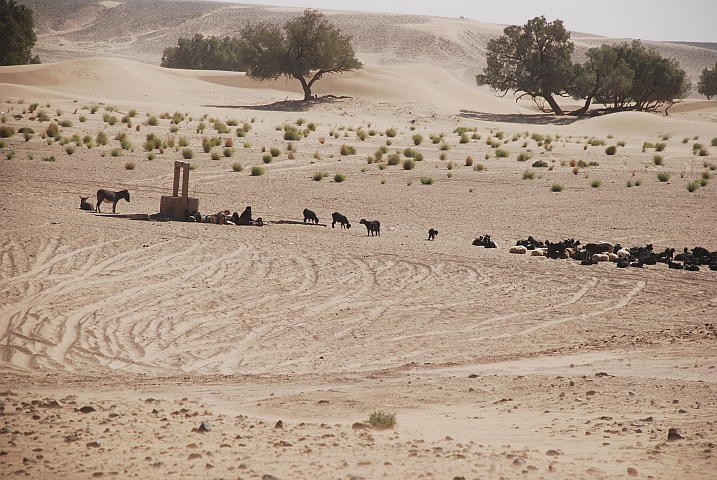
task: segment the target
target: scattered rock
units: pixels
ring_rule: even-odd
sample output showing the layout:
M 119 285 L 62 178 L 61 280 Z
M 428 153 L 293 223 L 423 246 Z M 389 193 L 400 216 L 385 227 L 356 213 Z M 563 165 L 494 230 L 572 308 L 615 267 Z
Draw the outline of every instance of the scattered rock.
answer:
M 525 465 L 526 461 L 522 458 L 517 458 L 512 462 L 513 466 L 521 466 Z
M 68 443 L 74 442 L 79 440 L 79 436 L 75 435 L 67 435 L 69 436 L 65 436 L 64 440 Z
M 98 448 L 101 446 L 101 442 L 100 440 L 96 440 L 96 441 L 86 443 L 86 447 L 89 448 Z
M 104 474 L 104 472 L 100 472 L 102 471 L 93 473 L 92 477 L 95 478 L 102 477 Z
M 94 407 L 90 406 L 85 406 L 75 411 L 78 411 L 84 414 L 95 412 L 96 410 Z
M 199 453 L 193 453 L 188 456 L 188 460 L 191 460 L 198 459 L 202 458 L 202 455 Z
M 274 476 L 269 474 L 266 474 L 262 476 L 262 480 L 277 480 L 277 477 Z
M 480 376 L 476 374 L 471 374 L 467 377 L 470 378 L 477 378 Z
M 609 375 L 605 372 L 597 372 L 596 374 L 595 372 L 595 377 L 604 377 Z
M 41 403 L 37 404 L 38 408 L 62 408 L 62 406 L 58 401 L 54 400 L 46 403 Z
M 593 396 L 597 393 L 593 390 L 591 390 L 586 392 L 586 396 Z
M 633 477 L 638 476 L 638 471 L 635 469 L 631 467 L 628 467 L 627 469 L 627 473 L 628 475 Z
M 197 432 L 202 433 L 211 431 L 212 427 L 210 423 L 208 422 L 202 422 L 197 429 Z
M 676 428 L 670 428 L 668 433 L 667 440 L 668 442 L 677 441 L 683 439 L 683 437 L 678 433 Z
M 546 452 L 546 455 L 551 456 L 558 456 L 559 454 L 560 453 L 556 450 L 551 449 Z
M 650 416 L 643 419 L 640 419 L 641 422 L 651 422 L 653 421 L 653 417 Z
M 209 463 L 207 463 L 206 466 L 207 469 L 210 469 L 216 467 L 213 464 Z
M 359 422 L 354 422 L 356 423 L 352 424 L 352 429 L 355 430 L 365 430 L 369 428 L 369 425 L 365 423 Z
M 635 396 L 636 394 L 636 392 L 632 391 L 630 391 L 628 392 L 630 396 Z
M 575 382 L 571 380 L 569 383 L 569 385 L 572 386 L 570 387 L 575 386 Z
M 284 428 L 282 420 L 278 420 L 280 421 L 277 421 L 274 427 L 276 429 L 282 429 Z
M 156 402 L 156 400 L 155 399 L 150 397 L 145 400 L 145 404 L 148 404 Z

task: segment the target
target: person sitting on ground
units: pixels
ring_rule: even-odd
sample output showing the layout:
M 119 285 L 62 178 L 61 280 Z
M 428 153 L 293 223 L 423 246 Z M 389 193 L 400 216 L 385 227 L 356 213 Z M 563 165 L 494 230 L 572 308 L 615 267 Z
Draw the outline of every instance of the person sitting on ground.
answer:
M 243 213 L 239 216 L 236 211 L 233 213 L 232 218 L 233 223 L 237 225 L 249 225 L 253 224 L 252 214 L 251 210 L 251 206 L 247 206 Z

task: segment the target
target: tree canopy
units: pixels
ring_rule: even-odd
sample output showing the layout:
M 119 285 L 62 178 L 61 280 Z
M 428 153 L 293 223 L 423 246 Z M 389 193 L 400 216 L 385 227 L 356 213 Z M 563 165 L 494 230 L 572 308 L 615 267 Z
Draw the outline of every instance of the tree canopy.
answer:
M 638 41 L 616 45 L 605 45 L 587 50 L 584 64 L 572 64 L 571 57 L 574 46 L 561 21 L 547 22 L 544 17 L 536 17 L 522 26 L 505 27 L 502 37 L 490 40 L 487 46 L 487 64 L 482 75 L 476 77 L 478 85 L 487 85 L 505 95 L 510 91 L 530 96 L 541 110 L 545 109 L 543 101 L 548 103 L 553 112 L 559 115 L 564 114 L 554 96 L 571 96 L 577 100 L 585 100 L 584 106 L 572 113 L 579 115 L 585 114 L 593 101 L 604 105 L 609 110 L 630 110 L 653 111 L 665 103 L 670 103 L 683 98 L 689 93 L 691 85 L 677 61 L 660 56 L 656 51 L 646 48 Z
M 483 74 L 476 77 L 478 85 L 487 85 L 505 95 L 510 91 L 522 92 L 521 97 L 529 94 L 542 110 L 540 99 L 545 100 L 556 114 L 563 114 L 562 110 L 554 99 L 554 95 L 563 95 L 569 85 L 572 73 L 571 55 L 574 47 L 570 39 L 570 33 L 565 29 L 561 20 L 547 22 L 544 16 L 540 16 L 528 21 L 524 26 L 509 26 L 504 29 L 504 36 L 490 40 L 487 46 L 487 65 Z
M 239 45 L 240 55 L 246 67 L 247 75 L 260 80 L 276 79 L 282 76 L 296 79 L 301 83 L 304 94 L 304 101 L 312 98 L 311 89 L 314 83 L 326 74 L 344 72 L 362 68 L 362 64 L 356 59 L 351 42 L 351 37 L 343 34 L 327 20 L 326 16 L 315 10 L 306 9 L 302 15 L 285 23 L 283 27 L 266 24 L 248 25 L 242 29 Z
M 205 38 L 202 34 L 197 34 L 192 38 L 180 38 L 176 47 L 169 47 L 164 50 L 161 61 L 160 66 L 168 68 L 199 69 L 213 70 L 244 71 L 239 55 L 239 39 L 227 37 L 220 39 L 213 36 Z
M 33 11 L 24 5 L 19 5 L 13 0 L 0 0 L 0 46 L 0 65 L 20 65 L 41 63 L 38 55 L 32 56 L 32 50 L 37 40 L 34 29 Z
M 700 77 L 698 83 L 698 93 L 705 96 L 710 100 L 712 96 L 717 95 L 717 61 L 712 69 L 707 68 L 703 69 Z

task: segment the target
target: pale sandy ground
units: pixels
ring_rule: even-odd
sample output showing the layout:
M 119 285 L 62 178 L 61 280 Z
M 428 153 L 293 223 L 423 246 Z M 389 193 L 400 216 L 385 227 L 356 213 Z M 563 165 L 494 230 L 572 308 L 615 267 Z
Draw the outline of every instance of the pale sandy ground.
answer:
M 20 133 L 6 139 L 0 157 L 0 476 L 42 478 L 437 478 L 691 478 L 714 479 L 717 406 L 716 273 L 667 270 L 665 265 L 620 271 L 613 263 L 584 267 L 573 261 L 510 255 L 507 248 L 520 238 L 606 240 L 632 246 L 653 243 L 656 249 L 702 246 L 715 251 L 715 180 L 691 194 L 684 187 L 717 162 L 710 140 L 717 137 L 717 108 L 710 104 L 681 105 L 668 117 L 633 112 L 579 121 L 554 121 L 471 88 L 432 66 L 372 67 L 319 82 L 317 91 L 354 97 L 310 105 L 274 102 L 300 97 L 294 83 L 257 84 L 236 73 L 169 71 L 127 60 L 92 58 L 58 64 L 0 68 L 0 108 L 9 127 L 32 127 L 36 133 L 27 143 Z M 147 133 L 188 138 L 195 153 L 189 188 L 204 214 L 246 207 L 272 224 L 260 228 L 129 220 L 128 214 L 158 212 L 160 196 L 170 194 L 173 162 L 183 157 L 172 147 L 150 162 L 142 146 Z M 210 118 L 246 120 L 253 126 L 247 137 L 204 131 L 234 141 L 234 156 L 215 161 L 202 151 L 196 128 L 204 113 Z M 78 147 L 73 155 L 40 137 L 48 124 L 30 120 L 28 105 L 35 102 L 54 119 L 70 119 L 63 136 L 108 133 L 109 146 Z M 389 153 L 411 146 L 425 155 L 413 170 L 368 164 L 366 158 L 386 143 L 389 126 L 398 130 Z M 79 211 L 78 195 L 93 197 L 98 188 L 130 189 L 131 203 L 119 202 L 115 216 Z M 294 144 L 294 160 L 287 159 L 287 143 L 275 127 L 300 119 L 317 123 L 317 130 Z M 282 220 L 300 221 L 307 206 L 326 224 L 335 210 L 349 216 L 351 230 L 277 223 Z M 397 413 L 398 427 L 385 431 L 352 429 L 376 410 Z M 486 138 L 504 131 L 509 158 L 486 157 Z M 156 128 L 146 124 L 148 114 L 189 113 L 174 135 L 166 118 Z M 656 142 L 669 134 L 662 168 L 652 165 L 653 149 L 642 152 L 643 141 Z M 108 105 L 119 108 L 118 119 L 136 108 L 131 128 L 101 120 Z M 583 145 L 591 137 L 627 144 L 614 156 L 605 156 L 604 147 Z M 482 139 L 461 145 L 456 126 L 476 128 Z M 381 220 L 381 237 L 367 237 L 360 218 Z M 451 147 L 444 161 L 428 135 L 442 133 Z M 134 147 L 113 158 L 118 132 L 126 132 Z M 472 239 L 489 233 L 499 245 L 495 251 L 472 246 Z M 559 136 L 550 152 L 524 133 Z M 267 165 L 261 162 L 261 146 L 281 148 L 282 154 Z M 573 176 L 567 161 L 599 162 Z M 693 156 L 692 145 L 707 144 L 710 156 Z M 486 168 L 480 172 L 464 165 L 468 155 Z M 341 144 L 356 146 L 357 155 L 340 156 Z M 667 443 L 668 429 L 675 427 L 684 439 Z M 251 177 L 250 166 L 262 164 L 266 175 Z M 526 149 L 535 155 L 527 164 L 515 160 Z M 355 129 L 378 131 L 361 142 Z M 673 175 L 665 184 L 656 179 L 660 169 Z M 430 227 L 440 230 L 436 241 L 425 240 Z M 522 180 L 526 168 L 537 172 L 535 180 Z M 540 158 L 554 169 L 529 167 Z M 311 175 L 322 171 L 330 175 L 317 183 Z M 553 182 L 565 186 L 563 193 L 550 192 Z M 425 138 L 419 147 L 412 146 L 416 132 Z M 211 432 L 191 431 L 209 421 Z M 246 167 L 240 174 L 231 170 L 233 161 Z M 431 176 L 436 183 L 422 186 L 419 178 Z M 333 182 L 334 173 L 346 174 L 346 182 Z

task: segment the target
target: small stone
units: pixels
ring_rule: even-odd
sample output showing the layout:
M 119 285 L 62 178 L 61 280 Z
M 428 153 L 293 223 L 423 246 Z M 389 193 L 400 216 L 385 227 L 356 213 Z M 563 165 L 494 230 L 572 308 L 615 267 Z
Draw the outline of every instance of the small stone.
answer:
M 604 377 L 609 375 L 605 372 L 598 372 L 594 374 L 596 375 L 594 376 L 599 377 Z
M 262 476 L 262 480 L 277 480 L 277 477 L 274 476 L 269 474 L 266 474 Z
M 638 471 L 635 469 L 631 467 L 628 467 L 627 470 L 628 475 L 633 477 L 638 476 Z
M 586 396 L 593 396 L 597 393 L 593 390 L 586 392 Z
M 156 400 L 155 399 L 150 397 L 145 400 L 145 404 L 148 404 L 156 402 Z
M 676 428 L 670 428 L 668 433 L 667 440 L 668 442 L 677 441 L 683 439 L 683 437 L 678 433 Z
M 191 460 L 198 459 L 202 458 L 202 455 L 198 453 L 193 453 L 188 456 L 188 460 Z
M 575 382 L 571 380 L 569 383 L 569 385 L 572 386 L 570 387 L 575 386 Z
M 558 456 L 559 454 L 559 452 L 555 450 L 551 449 L 546 452 L 546 455 L 551 456 Z
M 210 469 L 216 467 L 213 464 L 209 463 L 207 463 L 206 466 L 207 469 Z
M 513 466 L 521 466 L 525 465 L 526 461 L 522 458 L 517 458 L 512 462 Z
M 480 376 L 476 374 L 471 374 L 467 377 L 470 378 L 477 378 Z
M 630 396 L 635 396 L 636 394 L 636 392 L 632 391 L 630 391 L 628 392 Z
M 101 472 L 97 472 L 93 473 L 92 477 L 96 478 L 101 477 L 105 474 L 104 473 L 100 471 Z
M 86 414 L 91 413 L 96 411 L 94 407 L 90 406 L 85 406 L 81 408 L 78 411 L 84 414 Z
M 97 441 L 89 442 L 86 445 L 87 448 L 99 448 L 101 445 L 101 441 L 99 440 L 95 440 Z
M 198 432 L 202 433 L 211 431 L 212 428 L 210 423 L 208 422 L 202 422 L 198 428 L 197 427 L 197 432 Z
M 274 427 L 276 429 L 284 429 L 282 420 L 278 420 L 280 421 L 277 421 Z
M 369 425 L 365 423 L 359 422 L 354 422 L 356 423 L 352 424 L 352 429 L 355 430 L 365 430 L 369 428 Z

